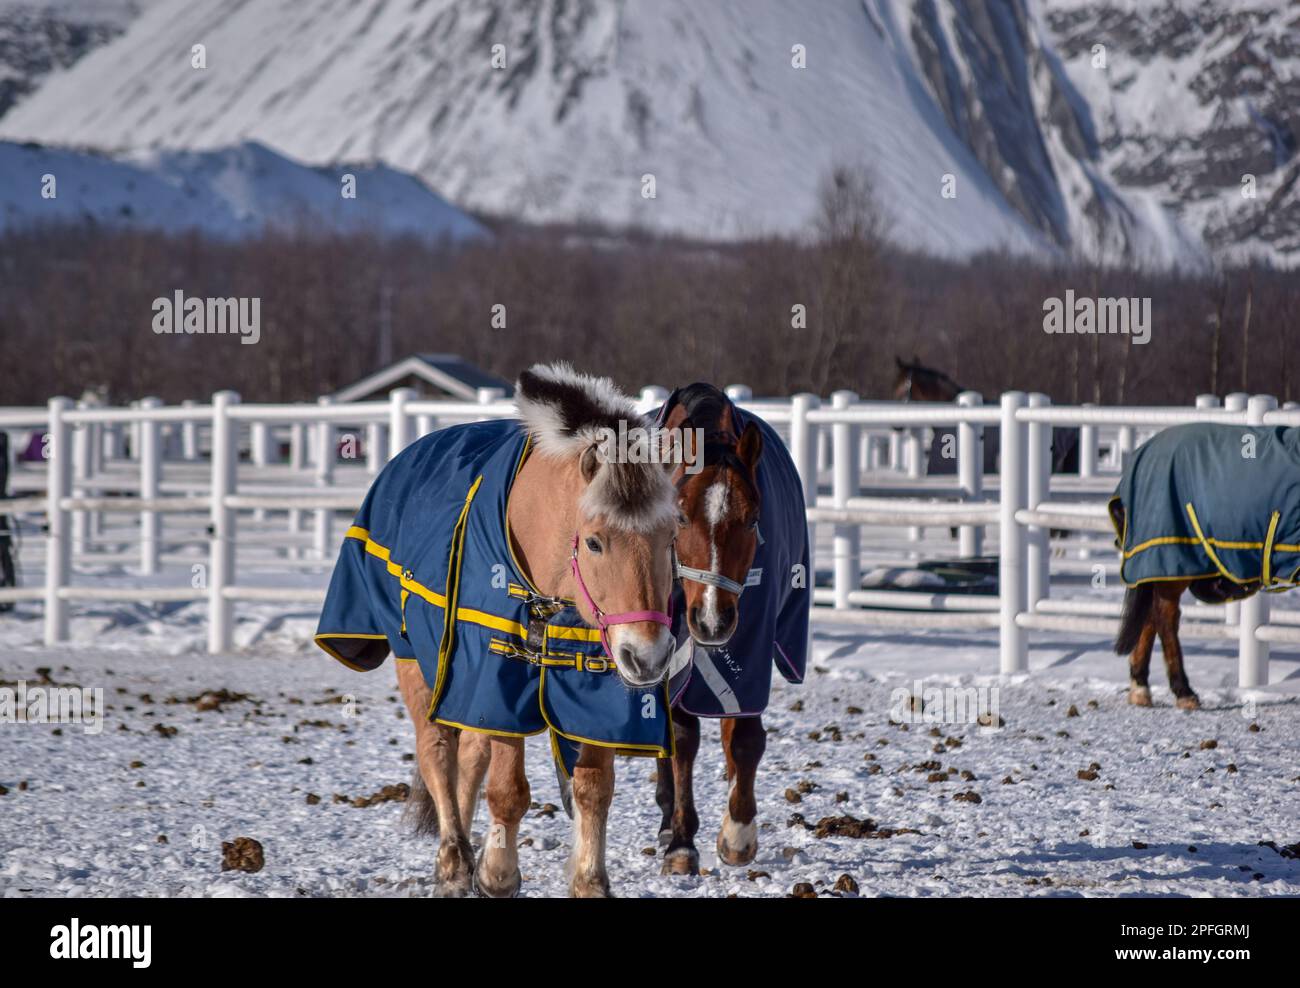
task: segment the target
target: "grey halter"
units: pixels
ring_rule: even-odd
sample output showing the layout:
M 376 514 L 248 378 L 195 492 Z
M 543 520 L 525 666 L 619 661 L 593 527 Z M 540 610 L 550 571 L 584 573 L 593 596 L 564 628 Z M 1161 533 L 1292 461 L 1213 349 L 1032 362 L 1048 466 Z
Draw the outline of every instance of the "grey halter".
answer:
M 715 571 L 685 566 L 679 561 L 674 544 L 673 551 L 673 569 L 675 578 L 687 580 L 718 588 L 740 596 L 746 587 L 758 585 L 761 580 L 761 569 L 750 570 L 743 585 Z M 764 541 L 760 530 L 756 532 L 759 545 L 763 545 Z

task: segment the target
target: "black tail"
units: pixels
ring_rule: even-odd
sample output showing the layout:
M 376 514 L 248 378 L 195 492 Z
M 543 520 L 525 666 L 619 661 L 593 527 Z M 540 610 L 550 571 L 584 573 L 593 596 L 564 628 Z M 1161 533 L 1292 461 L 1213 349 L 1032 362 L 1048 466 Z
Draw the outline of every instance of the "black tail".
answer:
M 422 774 L 417 766 L 414 772 L 409 794 L 404 813 L 404 818 L 416 834 L 422 836 L 435 836 L 439 833 L 438 820 L 435 803 L 423 779 Z
M 1131 654 L 1136 647 L 1143 628 L 1148 622 L 1154 597 L 1154 588 L 1149 584 L 1142 584 L 1127 589 L 1124 601 L 1120 628 L 1114 647 L 1117 654 L 1124 656 Z

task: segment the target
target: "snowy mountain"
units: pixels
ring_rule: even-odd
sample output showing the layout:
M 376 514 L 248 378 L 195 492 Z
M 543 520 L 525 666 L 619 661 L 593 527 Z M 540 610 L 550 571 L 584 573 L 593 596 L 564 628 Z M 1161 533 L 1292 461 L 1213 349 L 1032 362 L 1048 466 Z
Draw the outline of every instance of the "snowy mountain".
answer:
M 1284 0 L 1017 0 L 972 4 L 946 0 L 419 0 L 157 0 L 119 37 L 48 80 L 0 121 L 0 136 L 108 148 L 215 148 L 253 139 L 309 163 L 373 159 L 414 174 L 459 205 L 533 221 L 597 221 L 714 238 L 809 231 L 819 182 L 834 163 L 865 164 L 902 244 L 956 256 L 991 247 L 1165 265 L 1253 251 L 1290 263 L 1298 262 L 1295 10 Z M 1258 180 L 1258 198 L 1241 199 L 1239 169 L 1248 164 Z M 1093 44 L 1106 44 L 1107 67 L 1094 68 Z M 193 45 L 205 45 L 206 68 L 192 66 Z
M 384 166 L 342 166 L 333 169 L 313 168 L 294 162 L 254 142 L 210 151 L 149 151 L 110 155 L 0 141 L 0 231 L 39 223 L 90 220 L 104 225 L 176 232 L 197 229 L 216 237 L 234 239 L 267 230 L 366 230 L 386 236 L 410 235 L 429 240 L 487 237 L 486 228 L 429 191 L 416 179 Z M 340 195 L 345 173 L 355 176 L 356 198 Z M 53 197 L 41 193 L 49 188 L 47 176 L 53 176 Z
M 50 72 L 69 66 L 93 49 L 118 36 L 149 0 L 0 0 L 0 116 L 4 115 L 15 103 L 35 90 Z

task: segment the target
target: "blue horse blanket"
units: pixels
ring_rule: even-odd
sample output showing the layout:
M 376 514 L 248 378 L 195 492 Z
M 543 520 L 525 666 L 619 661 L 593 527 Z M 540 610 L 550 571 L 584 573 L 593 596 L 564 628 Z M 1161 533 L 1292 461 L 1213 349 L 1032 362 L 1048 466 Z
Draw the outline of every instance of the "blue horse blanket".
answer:
M 340 551 L 315 639 L 322 649 L 351 668 L 366 671 L 380 667 L 390 651 L 400 660 L 417 660 L 433 695 L 429 718 L 438 723 L 497 735 L 524 736 L 550 729 L 561 739 L 614 747 L 627 754 L 668 755 L 672 749 L 671 713 L 666 685 L 636 690 L 625 685 L 604 653 L 597 630 L 586 625 L 571 602 L 543 597 L 523 575 L 511 548 L 506 509 L 513 482 L 529 450 L 529 440 L 516 421 L 499 421 L 451 427 L 422 437 L 393 459 L 374 481 Z
M 702 717 L 736 717 L 760 715 L 768 706 L 773 664 L 787 682 L 802 683 L 806 671 L 812 580 L 802 482 L 781 436 L 761 418 L 748 416 L 733 404 L 731 411 L 733 426 L 738 435 L 752 419 L 763 436 L 763 451 L 758 463 L 756 480 L 761 500 L 760 540 L 747 584 L 738 601 L 738 624 L 732 638 L 722 646 L 706 647 L 692 641 L 686 626 L 684 596 L 679 587 L 674 594 L 674 631 L 685 663 L 669 682 L 675 708 Z M 659 422 L 664 422 L 676 402 L 676 393 L 659 409 Z
M 1300 429 L 1199 423 L 1170 427 L 1156 434 L 1134 453 L 1110 502 L 1122 556 L 1121 578 L 1131 585 L 1160 580 L 1223 577 L 1237 584 L 1259 581 L 1267 588 L 1284 589 L 1294 584 L 1300 567 Z M 1117 503 L 1123 507 L 1122 525 L 1113 508 Z

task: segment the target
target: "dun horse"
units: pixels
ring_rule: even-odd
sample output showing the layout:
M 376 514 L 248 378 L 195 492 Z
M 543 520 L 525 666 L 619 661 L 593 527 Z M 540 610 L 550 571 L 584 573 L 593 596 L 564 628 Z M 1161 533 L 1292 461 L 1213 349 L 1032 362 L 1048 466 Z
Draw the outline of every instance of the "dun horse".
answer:
M 602 438 L 641 421 L 634 405 L 607 380 L 578 375 L 565 365 L 538 366 L 522 374 L 516 390 L 521 422 L 475 423 L 430 434 L 403 451 L 377 478 L 344 544 L 316 639 L 332 655 L 359 669 L 374 669 L 394 650 L 400 689 L 415 727 L 419 778 L 413 810 L 441 835 L 436 875 L 438 893 L 458 897 L 475 888 L 488 896 L 512 896 L 519 890 L 518 828 L 531 802 L 523 751 L 524 736 L 549 729 L 580 745 L 572 779 L 575 826 L 569 890 L 578 897 L 608 896 L 604 834 L 614 788 L 614 752 L 665 755 L 672 749 L 666 677 L 674 646 L 665 609 L 672 589 L 671 548 L 678 516 L 666 467 L 607 458 L 601 451 Z M 485 774 L 491 826 L 476 865 L 469 830 Z
M 680 513 L 675 572 L 680 579 L 679 639 L 688 634 L 680 654 L 684 666 L 673 676 L 675 755 L 660 762 L 656 799 L 663 813 L 660 837 L 665 846 L 664 874 L 698 874 L 699 859 L 694 840 L 699 824 L 694 798 L 693 768 L 700 741 L 700 717 L 719 718 L 730 794 L 717 838 L 718 857 L 729 866 L 752 862 L 758 847 L 754 783 L 767 738 L 761 716 L 768 702 L 773 663 L 788 681 L 801 682 L 805 672 L 811 587 L 803 494 L 799 477 L 779 436 L 758 418 L 747 419 L 722 392 L 708 384 L 695 384 L 673 393 L 659 415 L 668 429 L 703 430 L 703 465 L 696 473 L 679 466 L 674 475 Z

